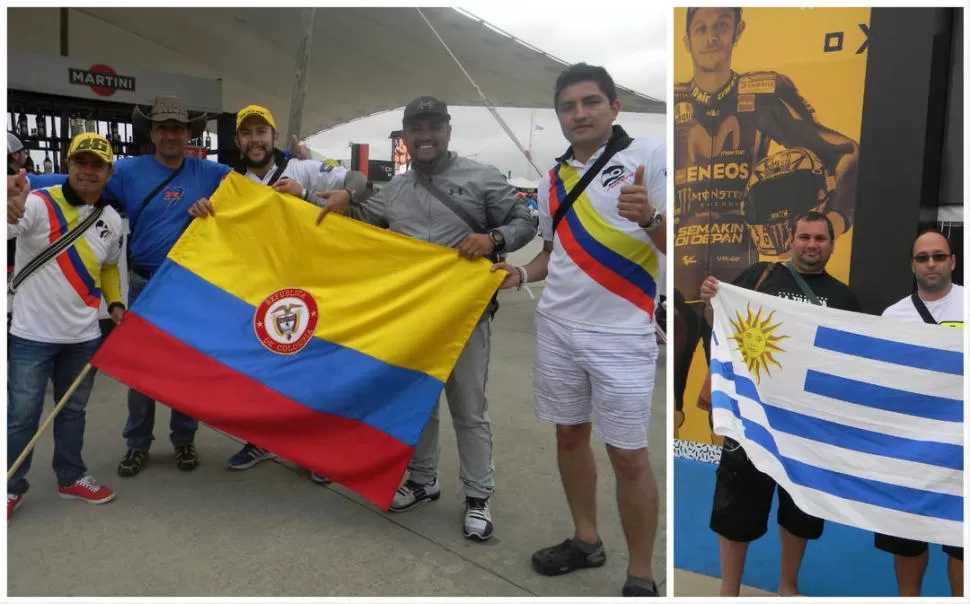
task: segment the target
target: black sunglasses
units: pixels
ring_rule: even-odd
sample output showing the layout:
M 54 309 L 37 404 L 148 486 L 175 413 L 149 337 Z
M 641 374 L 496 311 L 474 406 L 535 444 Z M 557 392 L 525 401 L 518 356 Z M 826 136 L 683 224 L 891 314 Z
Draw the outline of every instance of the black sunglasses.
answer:
M 920 254 L 912 257 L 912 260 L 919 264 L 923 264 L 927 262 L 931 257 L 935 263 L 941 263 L 949 259 L 952 254 L 944 253 L 934 253 L 932 254 Z

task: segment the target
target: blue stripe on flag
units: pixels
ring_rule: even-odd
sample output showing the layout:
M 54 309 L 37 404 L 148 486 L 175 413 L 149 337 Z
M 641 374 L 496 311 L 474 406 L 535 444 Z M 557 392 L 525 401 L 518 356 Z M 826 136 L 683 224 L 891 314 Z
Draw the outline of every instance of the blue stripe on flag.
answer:
M 781 455 L 771 433 L 762 426 L 740 415 L 736 401 L 722 391 L 714 391 L 712 395 L 712 407 L 730 411 L 744 423 L 744 438 L 760 445 L 780 462 L 786 474 L 793 483 L 839 497 L 880 507 L 933 518 L 963 522 L 963 497 L 939 493 L 867 479 L 813 466 Z
M 712 372 L 734 381 L 737 392 L 761 404 L 770 426 L 777 431 L 855 451 L 958 470 L 963 470 L 963 447 L 959 445 L 910 439 L 867 430 L 812 417 L 765 403 L 759 396 L 751 380 L 734 375 L 732 366 L 712 360 Z
M 963 401 L 905 391 L 824 373 L 813 370 L 807 370 L 804 391 L 811 393 L 864 406 L 929 419 L 953 422 L 963 422 Z
M 845 332 L 827 327 L 818 326 L 814 343 L 816 347 L 859 357 L 915 368 L 963 376 L 963 353 L 949 351 Z

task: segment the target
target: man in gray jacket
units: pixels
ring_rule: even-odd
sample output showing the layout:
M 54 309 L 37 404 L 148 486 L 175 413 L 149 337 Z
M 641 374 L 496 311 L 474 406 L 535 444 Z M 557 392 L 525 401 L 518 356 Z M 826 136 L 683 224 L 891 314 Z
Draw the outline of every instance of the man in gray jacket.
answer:
M 354 200 L 348 209 L 341 204 L 326 204 L 318 222 L 330 211 L 337 211 L 369 223 L 436 244 L 457 249 L 461 256 L 474 259 L 508 253 L 524 246 L 535 237 L 536 232 L 526 204 L 516 196 L 516 191 L 496 168 L 463 158 L 448 150 L 451 131 L 450 116 L 444 103 L 432 97 L 422 96 L 406 105 L 403 121 L 406 145 L 412 158 L 411 170 L 395 177 L 380 193 L 361 203 Z M 476 326 L 445 386 L 445 393 L 456 430 L 460 461 L 460 476 L 466 495 L 464 534 L 466 538 L 484 541 L 494 534 L 489 499 L 494 489 L 494 468 L 492 458 L 492 436 L 485 393 L 490 353 L 491 316 L 494 310 L 489 308 Z M 417 445 L 409 467 L 409 479 L 397 490 L 390 511 L 401 512 L 440 497 L 437 470 L 439 455 L 439 423 L 437 406 Z

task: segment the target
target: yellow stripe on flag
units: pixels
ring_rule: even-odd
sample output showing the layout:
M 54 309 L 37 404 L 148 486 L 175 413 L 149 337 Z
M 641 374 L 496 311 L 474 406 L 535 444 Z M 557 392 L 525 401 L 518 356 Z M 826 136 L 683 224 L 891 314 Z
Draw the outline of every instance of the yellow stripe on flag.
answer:
M 397 366 L 424 372 L 445 382 L 464 344 L 504 276 L 503 272 L 490 273 L 488 260 L 469 261 L 458 256 L 457 251 L 386 231 L 337 214 L 328 215 L 319 228 L 313 224 L 320 208 L 277 191 L 232 172 L 211 198 L 217 216 L 194 220 L 168 257 L 205 280 L 256 307 L 273 292 L 285 288 L 301 288 L 314 295 L 320 315 L 315 335 Z M 340 367 L 320 367 L 322 377 Z

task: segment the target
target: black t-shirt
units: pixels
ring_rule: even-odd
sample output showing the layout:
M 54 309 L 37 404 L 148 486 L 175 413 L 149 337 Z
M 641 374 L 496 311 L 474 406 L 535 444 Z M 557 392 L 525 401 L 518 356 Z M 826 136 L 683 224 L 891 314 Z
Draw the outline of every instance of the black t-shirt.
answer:
M 861 312 L 861 306 L 856 296 L 849 287 L 824 271 L 820 274 L 805 274 L 801 275 L 823 306 L 850 311 Z M 787 268 L 779 263 L 759 287 L 758 292 L 805 303 L 811 303 Z M 733 285 L 752 290 L 764 271 L 771 262 L 759 262 L 749 267 L 733 281 Z

